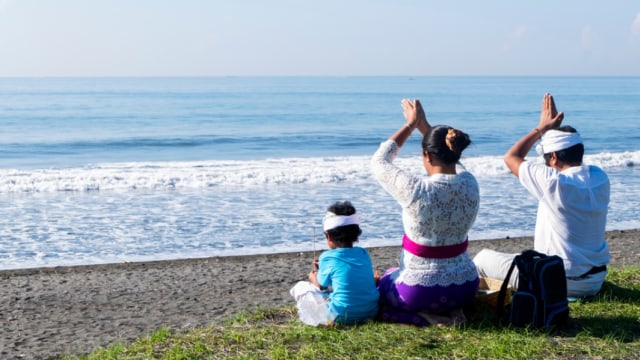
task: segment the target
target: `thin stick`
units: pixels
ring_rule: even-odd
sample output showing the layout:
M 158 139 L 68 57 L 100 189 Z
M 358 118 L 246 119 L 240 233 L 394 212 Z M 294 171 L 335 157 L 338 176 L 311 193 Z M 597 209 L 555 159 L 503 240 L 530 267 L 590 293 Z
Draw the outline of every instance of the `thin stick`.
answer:
M 316 257 L 316 237 L 315 226 L 313 229 L 313 260 L 315 263 Z

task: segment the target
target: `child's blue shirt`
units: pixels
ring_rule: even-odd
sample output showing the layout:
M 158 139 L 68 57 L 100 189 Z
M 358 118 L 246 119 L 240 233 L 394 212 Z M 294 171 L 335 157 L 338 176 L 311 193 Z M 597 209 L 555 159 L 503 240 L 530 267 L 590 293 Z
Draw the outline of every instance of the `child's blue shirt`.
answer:
M 325 251 L 319 258 L 319 269 L 317 275 L 317 282 L 324 287 L 331 287 L 332 291 L 329 297 L 328 310 L 336 316 L 335 323 L 357 323 L 372 319 L 377 314 L 379 293 L 376 287 L 371 259 L 366 249 L 359 247 L 351 248 L 338 248 Z

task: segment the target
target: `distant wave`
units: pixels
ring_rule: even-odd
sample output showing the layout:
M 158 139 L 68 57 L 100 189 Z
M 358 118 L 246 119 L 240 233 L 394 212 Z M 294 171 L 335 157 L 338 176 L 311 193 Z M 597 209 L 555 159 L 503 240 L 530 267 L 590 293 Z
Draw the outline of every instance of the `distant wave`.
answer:
M 165 137 L 161 138 L 150 138 L 146 137 L 122 139 L 108 139 L 88 140 L 57 142 L 42 142 L 30 144 L 28 143 L 11 143 L 2 145 L 3 151 L 13 153 L 40 153 L 44 152 L 49 153 L 53 152 L 58 153 L 70 153 L 95 149 L 102 151 L 108 151 L 116 149 L 121 149 L 147 147 L 165 149 L 204 146 L 211 144 L 222 145 L 246 142 L 253 139 L 249 139 L 229 136 L 215 136 L 210 136 Z M 262 141 L 259 138 L 252 141 Z
M 275 135 L 271 134 L 260 136 L 207 135 L 168 136 L 152 137 L 139 137 L 108 139 L 49 141 L 39 140 L 32 142 L 11 143 L 13 142 L 0 143 L 0 147 L 3 152 L 31 152 L 36 153 L 44 151 L 71 152 L 78 150 L 85 151 L 89 149 L 97 149 L 101 151 L 109 151 L 109 149 L 146 147 L 167 148 L 204 146 L 213 145 L 217 146 L 234 145 L 243 145 L 254 148 L 257 144 L 279 146 L 283 144 L 299 145 L 309 144 L 320 145 L 328 143 L 350 146 L 360 146 L 368 144 L 378 144 L 381 136 L 373 135 L 362 135 L 322 133 L 301 134 L 284 132 Z
M 289 158 L 243 161 L 142 162 L 120 163 L 106 163 L 87 167 L 37 169 L 20 170 L 16 169 L 0 169 L 0 193 L 17 193 L 110 191 L 189 189 L 235 186 L 281 186 L 301 184 L 326 184 L 346 182 L 367 182 L 372 181 L 369 165 L 370 156 Z M 509 173 L 500 156 L 484 156 L 463 159 L 464 166 L 478 178 L 486 177 L 505 176 Z M 585 156 L 585 163 L 596 165 L 606 169 L 634 167 L 640 164 L 640 151 L 616 153 L 602 153 Z M 400 157 L 395 161 L 399 166 L 419 174 L 424 172 L 417 157 Z
M 315 157 L 320 156 L 338 156 L 342 154 L 360 155 L 370 153 L 377 147 L 382 136 L 320 133 L 307 134 L 291 133 L 267 133 L 250 136 L 220 135 L 157 136 L 105 139 L 85 139 L 58 141 L 46 141 L 11 143 L 0 143 L 1 164 L 3 168 L 13 167 L 24 168 L 64 167 L 81 166 L 121 161 L 150 162 L 174 161 L 241 160 L 273 158 L 285 158 L 291 155 L 292 149 L 297 156 Z

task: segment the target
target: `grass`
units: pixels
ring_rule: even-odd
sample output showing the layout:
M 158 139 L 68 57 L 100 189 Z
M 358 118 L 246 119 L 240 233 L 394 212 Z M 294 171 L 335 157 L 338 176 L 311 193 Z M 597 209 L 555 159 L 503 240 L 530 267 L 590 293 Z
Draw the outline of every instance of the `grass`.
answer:
M 432 327 L 420 328 L 404 325 L 373 322 L 358 326 L 310 327 L 298 322 L 295 306 L 290 306 L 240 314 L 221 326 L 203 327 L 184 332 L 161 329 L 130 344 L 118 344 L 99 349 L 88 355 L 63 357 L 66 359 L 293 359 L 565 359 L 640 359 L 640 266 L 611 270 L 601 292 L 594 301 L 586 303 L 571 303 L 571 318 L 567 326 L 549 333 L 507 328 L 497 325 L 494 311 L 487 307 L 477 306 L 469 310 L 467 326 L 461 329 Z

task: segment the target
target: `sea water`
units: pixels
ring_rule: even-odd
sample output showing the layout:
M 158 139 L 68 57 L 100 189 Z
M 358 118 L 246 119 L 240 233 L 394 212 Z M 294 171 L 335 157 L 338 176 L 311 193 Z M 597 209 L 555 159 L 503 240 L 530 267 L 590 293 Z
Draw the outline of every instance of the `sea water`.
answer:
M 404 123 L 400 102 L 402 98 L 421 98 L 431 125 L 447 124 L 468 132 L 473 142 L 460 161 L 479 180 L 481 195 L 480 211 L 469 237 L 473 240 L 533 235 L 536 203 L 504 166 L 502 155 L 514 142 L 537 125 L 543 93 L 552 92 L 559 110 L 565 112 L 565 124 L 576 126 L 586 143 L 585 163 L 601 166 L 610 176 L 612 193 L 607 230 L 640 228 L 637 210 L 640 206 L 640 77 L 408 77 L 198 77 L 170 78 L 0 78 L 0 269 L 303 251 L 326 248 L 320 221 L 328 205 L 337 200 L 350 200 L 357 207 L 363 231 L 361 247 L 400 245 L 402 230 L 400 206 L 373 180 L 368 162 L 379 145 Z M 420 158 L 420 138 L 417 131 L 402 149 L 396 164 L 417 174 L 425 174 Z M 532 151 L 530 161 L 541 161 Z

